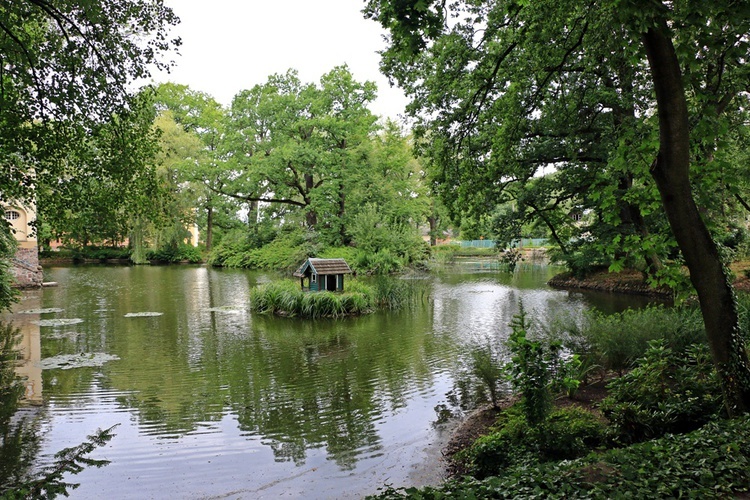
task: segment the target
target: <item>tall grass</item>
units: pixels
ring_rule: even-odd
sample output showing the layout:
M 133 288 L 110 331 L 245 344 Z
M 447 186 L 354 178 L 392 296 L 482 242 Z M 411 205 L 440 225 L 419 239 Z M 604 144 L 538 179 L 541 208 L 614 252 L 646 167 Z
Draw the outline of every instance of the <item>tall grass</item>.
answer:
M 581 354 L 584 364 L 620 373 L 631 368 L 635 360 L 643 356 L 652 340 L 665 340 L 666 345 L 680 352 L 692 344 L 705 342 L 706 338 L 700 310 L 696 307 L 675 307 L 651 306 L 640 310 L 627 310 L 620 313 L 608 315 L 595 311 L 588 311 L 581 318 L 565 317 L 557 317 L 548 326 L 548 332 L 551 336 L 562 339 L 566 346 L 574 352 Z
M 346 292 L 306 292 L 301 290 L 298 282 L 291 280 L 281 280 L 257 287 L 250 293 L 251 311 L 263 313 L 310 318 L 327 317 L 335 318 L 350 315 L 358 315 L 371 313 L 377 308 L 394 310 L 421 303 L 428 294 L 427 288 L 421 280 L 404 280 L 380 277 L 369 284 L 358 280 L 348 280 Z
M 410 280 L 394 279 L 386 277 L 379 277 L 374 280 L 374 290 L 375 294 L 374 299 L 375 305 L 381 308 L 394 310 L 409 306 L 415 305 L 422 302 L 428 296 L 428 290 L 423 280 Z
M 373 289 L 362 283 L 351 281 L 348 285 L 349 291 L 338 293 L 325 291 L 321 292 L 305 292 L 301 290 L 297 282 L 290 280 L 282 280 L 257 287 L 251 291 L 250 296 L 251 308 L 254 312 L 311 318 L 330 317 L 336 318 L 351 315 L 367 314 L 373 311 L 375 293 Z

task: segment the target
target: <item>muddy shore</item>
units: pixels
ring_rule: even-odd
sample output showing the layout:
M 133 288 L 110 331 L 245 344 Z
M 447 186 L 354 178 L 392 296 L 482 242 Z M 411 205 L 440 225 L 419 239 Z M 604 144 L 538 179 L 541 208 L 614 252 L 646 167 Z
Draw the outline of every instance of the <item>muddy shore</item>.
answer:
M 547 282 L 552 288 L 568 289 L 591 290 L 627 294 L 650 296 L 662 298 L 670 298 L 674 294 L 668 287 L 653 288 L 645 281 L 642 273 L 634 270 L 627 270 L 617 273 L 610 273 L 605 270 L 580 279 L 567 272 L 555 276 Z

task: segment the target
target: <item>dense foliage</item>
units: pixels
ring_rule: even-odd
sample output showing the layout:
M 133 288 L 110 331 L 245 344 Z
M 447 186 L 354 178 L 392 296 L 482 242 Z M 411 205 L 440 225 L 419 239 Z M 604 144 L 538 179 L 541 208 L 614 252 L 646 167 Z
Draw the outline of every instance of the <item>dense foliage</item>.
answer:
M 719 371 L 730 414 L 750 412 L 750 363 L 742 340 L 738 335 L 738 315 L 719 243 L 727 241 L 725 228 L 744 224 L 744 214 L 727 224 L 724 208 L 744 198 L 746 166 L 737 161 L 746 127 L 750 8 L 746 2 L 624 2 L 605 0 L 578 2 L 504 0 L 492 3 L 423 1 L 408 9 L 395 0 L 369 0 L 364 13 L 390 31 L 390 46 L 384 51 L 381 68 L 407 92 L 424 154 L 437 170 L 436 179 L 445 203 L 455 215 L 480 218 L 497 211 L 504 239 L 518 237 L 519 228 L 533 219 L 545 224 L 572 268 L 591 261 L 608 265 L 612 271 L 639 264 L 653 281 L 679 286 L 683 262 L 690 273 L 690 282 L 697 293 L 714 363 Z M 737 134 L 727 133 L 734 127 L 743 130 Z M 583 247 L 586 259 L 575 255 Z M 592 249 L 601 257 L 592 259 Z
M 435 488 L 387 489 L 380 498 L 582 498 L 698 496 L 712 498 L 742 494 L 750 489 L 746 468 L 750 462 L 750 438 L 747 417 L 727 421 L 718 378 L 704 339 L 694 331 L 701 326 L 695 309 L 684 306 L 680 308 L 651 307 L 615 315 L 609 323 L 598 313 L 579 319 L 577 329 L 568 327 L 565 344 L 584 359 L 605 345 L 612 346 L 623 339 L 622 332 L 634 333 L 638 328 L 649 330 L 626 349 L 635 357 L 624 374 L 607 382 L 607 396 L 595 409 L 574 398 L 557 399 L 562 403 L 545 413 L 548 403 L 544 398 L 524 399 L 526 392 L 539 390 L 532 385 L 516 383 L 518 402 L 500 410 L 495 423 L 486 434 L 453 457 L 456 469 L 466 476 Z M 546 367 L 548 373 L 541 378 L 547 381 L 554 372 L 542 356 L 525 360 L 526 374 L 535 376 Z M 605 365 L 617 363 L 621 355 L 601 351 L 595 356 Z M 548 335 L 560 342 L 560 328 L 548 323 L 538 342 Z M 524 314 L 514 320 L 515 325 L 530 325 Z M 528 413 L 529 404 L 537 405 L 536 412 Z M 741 304 L 746 304 L 749 298 L 743 294 Z M 593 349 L 587 344 L 589 340 L 598 346 Z
M 132 90 L 132 81 L 149 77 L 151 70 L 168 68 L 170 63 L 162 59 L 164 53 L 179 45 L 179 40 L 169 38 L 169 29 L 179 21 L 172 11 L 157 0 L 132 1 L 3 0 L 0 4 L 0 50 L 3 70 L 0 78 L 0 161 L 4 166 L 0 174 L 0 202 L 11 205 L 17 204 L 38 205 L 38 230 L 46 220 L 50 226 L 39 235 L 73 235 L 83 244 L 98 239 L 115 239 L 121 237 L 123 230 L 122 212 L 134 206 L 147 207 L 154 188 L 150 166 L 156 140 L 152 130 L 153 113 L 145 96 Z M 0 305 L 7 306 L 6 297 L 2 296 Z M 0 230 L 8 232 L 6 224 Z
M 624 448 L 611 450 L 570 461 L 552 462 L 535 465 L 523 464 L 509 470 L 502 476 L 495 476 L 482 480 L 451 481 L 439 487 L 396 489 L 388 488 L 377 498 L 388 499 L 404 498 L 423 499 L 476 498 L 490 499 L 531 498 L 563 499 L 572 498 L 677 498 L 681 497 L 702 498 L 729 498 L 750 491 L 750 478 L 747 473 L 750 463 L 750 417 L 742 417 L 737 419 L 713 422 L 694 432 L 681 435 L 672 435 Z
M 581 356 L 582 362 L 592 368 L 591 374 L 613 372 L 621 375 L 632 367 L 635 361 L 643 356 L 652 341 L 663 340 L 669 347 L 681 352 L 689 345 L 705 341 L 705 333 L 698 309 L 690 306 L 668 307 L 654 305 L 638 310 L 629 309 L 616 314 L 604 314 L 595 310 L 588 311 L 579 317 L 561 315 L 551 319 L 546 326 L 547 334 L 562 341 L 567 347 Z
M 654 341 L 634 369 L 609 383 L 610 395 L 601 403 L 601 410 L 610 422 L 613 436 L 618 442 L 629 443 L 656 438 L 668 433 L 684 433 L 698 428 L 721 414 L 723 405 L 719 383 L 706 346 L 698 344 L 679 350 L 666 347 L 663 341 Z
M 558 341 L 546 341 L 531 338 L 529 330 L 531 326 L 522 303 L 518 305 L 520 310 L 511 323 L 512 331 L 506 343 L 511 354 L 511 359 L 506 368 L 512 389 L 521 395 L 520 406 L 528 423 L 532 425 L 542 424 L 547 418 L 552 406 L 552 399 L 561 392 L 575 391 L 579 382 L 574 376 L 574 372 L 579 363 L 576 355 L 563 357 L 562 343 Z
M 547 462 L 574 459 L 585 455 L 605 442 L 605 425 L 592 414 L 578 408 L 560 409 L 551 412 L 545 420 L 537 425 L 530 423 L 521 411 L 514 407 L 503 412 L 499 417 L 496 426 L 498 430 L 478 439 L 467 449 L 460 453 L 457 458 L 472 476 L 479 479 L 505 474 L 509 468 L 517 467 L 522 464 L 529 465 Z

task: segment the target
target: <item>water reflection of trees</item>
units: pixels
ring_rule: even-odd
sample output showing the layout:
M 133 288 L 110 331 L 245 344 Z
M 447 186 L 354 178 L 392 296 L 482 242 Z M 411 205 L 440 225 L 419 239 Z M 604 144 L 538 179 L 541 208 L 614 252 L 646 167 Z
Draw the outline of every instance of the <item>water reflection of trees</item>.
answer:
M 40 448 L 40 439 L 38 435 L 39 420 L 33 407 L 19 413 L 19 406 L 26 389 L 25 382 L 16 375 L 19 355 L 17 347 L 21 338 L 21 330 L 9 323 L 0 322 L 0 495 L 9 486 L 19 484 L 27 475 Z
M 432 388 L 435 370 L 430 365 L 443 362 L 454 349 L 452 335 L 433 332 L 431 308 L 339 320 L 302 321 L 289 318 L 257 317 L 241 309 L 230 314 L 207 310 L 246 303 L 250 274 L 229 274 L 197 269 L 135 269 L 150 285 L 122 282 L 123 270 L 97 269 L 98 278 L 70 275 L 64 288 L 57 289 L 45 306 L 66 308 L 66 315 L 85 318 L 84 322 L 75 326 L 76 336 L 51 339 L 43 332 L 45 352 L 49 353 L 102 351 L 121 357 L 97 370 L 86 369 L 45 371 L 45 383 L 55 396 L 102 390 L 114 395 L 118 404 L 136 415 L 142 434 L 177 438 L 193 432 L 203 432 L 229 415 L 236 415 L 240 431 L 268 446 L 279 461 L 305 462 L 310 449 L 322 449 L 343 469 L 352 468 L 359 458 L 378 454 L 382 441 L 377 424 L 385 414 L 403 408 L 411 396 Z M 156 311 L 164 313 L 160 317 L 123 319 L 125 312 Z
M 137 408 L 143 425 L 156 434 L 189 432 L 201 423 L 219 420 L 228 411 L 236 413 L 241 431 L 262 437 L 261 441 L 272 449 L 277 460 L 304 463 L 308 449 L 324 447 L 331 458 L 343 469 L 352 468 L 359 455 L 378 453 L 380 440 L 375 423 L 381 415 L 404 406 L 410 394 L 430 386 L 432 371 L 428 365 L 429 359 L 441 352 L 440 341 L 424 333 L 430 322 L 404 330 L 402 321 L 388 314 L 345 321 L 302 321 L 274 318 L 255 318 L 252 328 L 241 334 L 206 329 L 188 335 L 200 335 L 200 359 L 189 362 L 187 354 L 180 347 L 182 334 L 168 342 L 155 340 L 140 332 L 129 332 L 127 345 L 149 345 L 148 352 L 136 357 L 121 354 L 117 369 L 107 376 L 109 383 L 122 392 L 118 399 L 124 407 Z M 200 370 L 190 369 L 196 362 Z
M 426 364 L 430 353 L 440 349 L 422 332 L 404 331 L 403 324 L 383 316 L 342 322 L 307 322 L 269 318 L 258 320 L 262 327 L 244 348 L 231 350 L 228 362 L 246 369 L 231 372 L 237 377 L 230 382 L 231 398 L 242 430 L 263 435 L 273 450 L 277 460 L 304 461 L 307 449 L 325 446 L 328 456 L 344 469 L 352 468 L 360 455 L 378 453 L 381 441 L 375 423 L 383 414 L 402 407 L 409 395 L 428 385 L 431 373 Z

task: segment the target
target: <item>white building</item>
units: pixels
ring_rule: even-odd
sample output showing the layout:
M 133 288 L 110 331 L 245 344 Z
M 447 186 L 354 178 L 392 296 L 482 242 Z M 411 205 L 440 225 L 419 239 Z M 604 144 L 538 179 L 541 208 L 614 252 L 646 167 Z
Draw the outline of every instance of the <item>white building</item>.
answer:
M 5 219 L 10 223 L 13 232 L 18 242 L 18 249 L 12 263 L 12 269 L 15 285 L 21 287 L 37 287 L 42 285 L 42 269 L 39 265 L 37 240 L 35 231 L 31 224 L 36 218 L 36 207 L 20 204 L 6 204 L 2 205 Z

